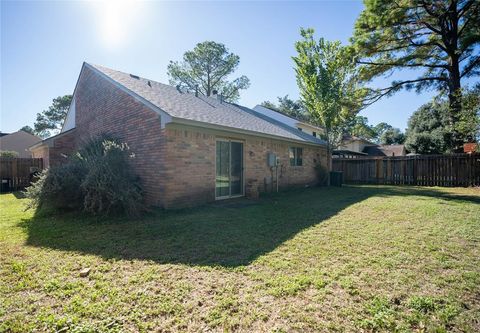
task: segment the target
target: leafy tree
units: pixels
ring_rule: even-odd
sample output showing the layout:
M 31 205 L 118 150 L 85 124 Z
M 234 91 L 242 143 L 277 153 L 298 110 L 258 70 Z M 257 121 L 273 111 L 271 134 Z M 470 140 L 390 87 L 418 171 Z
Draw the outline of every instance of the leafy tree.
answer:
M 37 113 L 36 120 L 34 124 L 34 133 L 44 138 L 57 134 L 59 132 L 64 121 L 72 100 L 72 95 L 64 95 L 53 99 L 52 105 L 46 110 L 41 113 Z
M 448 91 L 449 108 L 447 120 L 453 131 L 447 145 L 453 149 L 458 149 L 465 140 L 454 125 L 459 119 L 462 107 L 461 98 L 462 80 L 480 74 L 480 58 L 478 45 L 480 41 L 480 2 L 476 0 L 439 0 L 435 1 L 419 0 L 365 0 L 365 8 L 356 22 L 354 35 L 352 41 L 359 55 L 360 73 L 365 81 L 386 74 L 391 74 L 394 70 L 413 69 L 423 70 L 418 77 L 405 80 L 393 81 L 390 87 L 373 90 L 366 100 L 367 104 L 373 103 L 383 96 L 392 94 L 403 88 L 414 89 L 418 92 L 428 88 Z
M 33 128 L 27 125 L 25 127 L 24 125 L 21 129 L 20 127 L 20 131 L 23 131 L 33 135 L 35 134 Z
M 376 137 L 377 133 L 376 133 L 374 128 L 368 124 L 368 118 L 363 116 L 357 116 L 352 119 L 352 120 L 348 126 L 349 127 L 347 131 L 352 135 L 355 136 L 368 140 L 377 138 Z
M 381 122 L 373 127 L 374 130 L 376 134 L 377 139 L 378 138 L 386 131 L 393 128 L 393 126 L 385 122 Z
M 229 82 L 228 78 L 238 67 L 240 60 L 239 56 L 229 51 L 224 44 L 218 43 L 211 41 L 206 41 L 197 44 L 193 50 L 185 52 L 183 58 L 183 62 L 174 61 L 170 61 L 167 70 L 167 74 L 171 77 L 169 81 L 171 85 L 178 85 L 190 91 L 197 91 L 206 96 L 211 96 L 215 89 L 227 101 L 235 101 L 239 99 L 240 94 L 240 90 L 249 88 L 250 82 L 246 76 L 241 76 Z
M 401 130 L 397 128 L 390 128 L 385 131 L 380 135 L 379 140 L 380 143 L 385 145 L 402 144 L 405 142 L 405 134 L 401 132 Z
M 447 148 L 448 132 L 448 105 L 437 99 L 422 106 L 416 111 L 412 115 L 409 119 L 406 135 L 406 147 L 409 151 L 420 154 L 440 154 L 445 152 Z
M 422 106 L 410 117 L 406 134 L 406 148 L 411 151 L 422 154 L 426 154 L 452 152 L 449 142 L 453 131 L 449 121 L 449 100 L 443 95 L 439 95 L 433 101 Z M 472 88 L 463 89 L 462 98 L 462 108 L 455 126 L 456 131 L 469 142 L 474 142 L 480 140 L 480 83 Z
M 266 101 L 260 104 L 263 106 L 272 109 L 292 117 L 299 119 L 306 119 L 307 115 L 305 110 L 301 102 L 302 101 L 296 101 L 289 98 L 287 94 L 283 97 L 278 97 L 278 104 L 273 103 L 269 101 Z
M 278 108 L 278 106 L 274 103 L 270 101 L 265 101 L 260 104 L 260 105 L 267 108 L 274 110 L 279 111 Z
M 301 100 L 307 111 L 312 122 L 324 128 L 326 132 L 324 136 L 327 142 L 328 154 L 341 141 L 344 131 L 350 120 L 357 114 L 360 107 L 358 100 L 362 91 L 357 89 L 357 83 L 355 79 L 355 64 L 349 48 L 343 46 L 337 41 L 332 42 L 322 39 L 314 40 L 314 29 L 301 29 L 302 39 L 294 44 L 298 55 L 293 57 L 298 85 L 300 90 Z
M 471 89 L 464 90 L 462 101 L 462 110 L 458 118 L 459 118 L 455 126 L 456 131 L 462 134 L 466 142 L 476 142 L 480 141 L 480 84 L 478 84 Z

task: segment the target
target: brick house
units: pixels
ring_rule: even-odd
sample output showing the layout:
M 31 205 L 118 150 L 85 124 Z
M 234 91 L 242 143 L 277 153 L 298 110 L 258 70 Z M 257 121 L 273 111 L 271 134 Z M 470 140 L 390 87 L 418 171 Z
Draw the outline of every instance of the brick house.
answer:
M 326 165 L 327 157 L 325 143 L 321 140 L 245 107 L 223 101 L 219 98 L 200 95 L 133 75 L 90 64 L 84 62 L 74 91 L 72 103 L 60 134 L 45 140 L 31 147 L 33 157 L 42 157 L 46 166 L 59 163 L 86 140 L 103 133 L 112 134 L 127 143 L 135 156 L 132 160 L 134 171 L 141 177 L 147 204 L 168 208 L 191 206 L 220 199 L 235 197 L 292 186 L 313 185 L 316 181 L 315 164 Z

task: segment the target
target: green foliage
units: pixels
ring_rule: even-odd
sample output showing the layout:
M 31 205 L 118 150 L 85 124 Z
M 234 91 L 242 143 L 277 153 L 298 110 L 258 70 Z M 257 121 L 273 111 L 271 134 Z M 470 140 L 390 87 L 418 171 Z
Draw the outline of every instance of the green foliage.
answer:
M 325 128 L 325 138 L 330 149 L 336 146 L 341 140 L 346 125 L 358 112 L 360 108 L 359 99 L 363 92 L 357 85 L 354 59 L 350 48 L 342 46 L 339 41 L 331 42 L 327 41 L 322 38 L 317 42 L 314 38 L 314 29 L 301 29 L 302 40 L 295 43 L 297 55 L 293 57 L 298 85 L 300 90 L 301 100 L 307 111 L 312 122 Z
M 215 41 L 206 41 L 197 44 L 193 50 L 184 53 L 182 62 L 174 61 L 170 61 L 167 70 L 170 80 L 170 85 L 179 85 L 190 91 L 194 91 L 198 89 L 198 92 L 206 96 L 211 96 L 214 90 L 221 94 L 226 101 L 235 101 L 239 99 L 239 95 L 240 90 L 249 88 L 250 82 L 246 75 L 232 80 L 227 80 L 228 76 L 236 70 L 239 64 L 240 60 L 239 56 L 229 51 L 224 44 L 213 42 Z
M 24 125 L 21 129 L 20 127 L 20 131 L 23 131 L 33 135 L 35 135 L 34 129 L 31 127 L 27 125 L 25 127 Z
M 369 317 L 361 322 L 360 325 L 362 327 L 373 330 L 379 330 L 381 329 L 392 330 L 396 327 L 395 323 L 396 315 L 395 310 L 393 306 L 387 298 L 383 297 L 375 297 L 366 308 L 369 315 Z
M 406 148 L 410 151 L 422 154 L 430 154 L 450 152 L 452 150 L 448 143 L 450 142 L 453 131 L 449 121 L 449 102 L 442 94 L 430 102 L 420 107 L 409 119 L 406 137 Z M 462 142 L 474 142 L 480 140 L 480 84 L 470 89 L 465 89 L 461 100 L 462 104 L 462 109 L 459 114 L 458 120 L 454 126 L 457 132 L 464 138 Z
M 405 142 L 405 134 L 401 132 L 401 130 L 397 128 L 390 128 L 383 132 L 379 138 L 380 143 L 385 145 L 402 144 Z
M 90 142 L 78 153 L 78 157 L 83 165 L 88 171 L 81 185 L 84 195 L 84 211 L 94 214 L 111 214 L 117 212 L 121 212 L 131 216 L 138 215 L 143 208 L 142 192 L 139 183 L 139 179 L 136 177 L 128 166 L 128 146 L 125 144 L 121 144 L 111 139 L 101 137 Z
M 364 0 L 365 8 L 356 22 L 354 35 L 352 42 L 359 56 L 360 76 L 367 82 L 378 76 L 390 75 L 394 70 L 409 69 L 418 69 L 419 76 L 415 78 L 393 81 L 389 87 L 371 90 L 365 103 L 369 104 L 373 103 L 383 96 L 388 96 L 404 88 L 419 91 L 429 88 L 448 91 L 449 103 L 449 123 L 451 127 L 457 122 L 461 107 L 459 94 L 462 79 L 479 75 L 480 55 L 478 46 L 480 42 L 480 3 L 476 0 L 443 0 L 432 2 L 428 1 L 410 0 L 393 1 L 387 0 Z M 462 136 L 452 127 L 453 134 L 449 139 L 448 145 L 453 149 L 457 147 Z
M 0 151 L 0 157 L 11 158 L 19 157 L 18 156 L 18 152 L 14 151 Z
M 72 99 L 72 95 L 64 95 L 53 99 L 52 105 L 46 110 L 41 113 L 37 113 L 36 120 L 34 124 L 34 133 L 44 138 L 57 134 L 60 130 L 69 109 Z
M 377 135 L 374 128 L 368 124 L 368 118 L 363 116 L 357 116 L 353 118 L 352 119 L 348 125 L 348 127 L 347 132 L 352 135 L 358 137 L 369 140 L 370 139 L 374 139 Z
M 434 311 L 436 308 L 436 301 L 432 297 L 424 296 L 414 296 L 409 300 L 409 304 L 408 304 L 411 309 L 414 309 L 420 312 L 426 313 Z
M 128 147 L 108 137 L 101 136 L 86 143 L 78 153 L 63 164 L 44 170 L 37 181 L 26 189 L 26 196 L 30 199 L 27 208 L 33 208 L 38 211 L 49 210 L 68 210 L 83 211 L 95 215 L 108 215 L 123 213 L 129 216 L 137 216 L 143 209 L 142 192 L 137 178 L 130 169 L 128 159 L 132 157 L 128 153 Z
M 460 113 L 457 121 L 454 126 L 457 132 L 461 134 L 465 141 L 466 142 L 476 142 L 480 141 L 480 84 L 478 84 L 471 89 L 464 90 L 464 94 L 462 96 L 462 109 Z
M 83 194 L 80 188 L 82 180 L 87 172 L 83 166 L 75 161 L 52 167 L 48 169 L 43 170 L 37 181 L 27 188 L 25 193 L 26 197 L 30 199 L 27 204 L 27 208 L 37 209 L 37 211 L 60 210 L 81 210 L 83 201 Z
M 449 134 L 447 122 L 448 115 L 447 106 L 443 103 L 439 103 L 438 99 L 433 101 L 422 106 L 416 111 L 412 115 L 409 119 L 406 134 L 406 149 L 414 153 L 423 154 L 439 154 L 444 153 L 447 149 L 446 141 Z
M 289 116 L 302 120 L 308 120 L 308 114 L 305 109 L 301 102 L 302 101 L 296 101 L 289 98 L 287 94 L 283 97 L 278 97 L 278 104 L 273 103 L 269 101 L 264 101 L 261 105 L 268 108 L 282 113 Z
M 382 122 L 376 125 L 372 128 L 375 133 L 375 136 L 377 143 L 380 143 L 380 139 L 384 133 L 388 131 L 393 129 L 393 126 L 385 122 Z

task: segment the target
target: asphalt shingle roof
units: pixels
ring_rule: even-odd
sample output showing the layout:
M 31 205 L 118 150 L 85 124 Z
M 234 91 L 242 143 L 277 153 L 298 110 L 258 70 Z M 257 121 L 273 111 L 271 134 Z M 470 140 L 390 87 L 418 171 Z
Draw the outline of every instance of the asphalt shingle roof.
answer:
M 199 95 L 197 98 L 194 93 L 183 92 L 174 87 L 151 80 L 143 78 L 97 65 L 88 64 L 111 79 L 115 81 L 130 91 L 151 103 L 174 118 L 182 119 L 252 132 L 260 133 L 308 143 L 325 144 L 324 141 L 309 135 L 248 108 L 233 103 L 221 102 L 216 98 Z

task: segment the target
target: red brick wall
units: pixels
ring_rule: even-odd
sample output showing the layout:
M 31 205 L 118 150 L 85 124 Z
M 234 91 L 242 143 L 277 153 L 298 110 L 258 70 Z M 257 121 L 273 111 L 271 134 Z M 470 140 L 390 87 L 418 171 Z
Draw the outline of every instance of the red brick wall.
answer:
M 74 129 L 59 136 L 59 137 L 53 140 L 53 145 L 49 149 L 49 162 L 50 166 L 61 164 L 67 160 L 66 156 L 68 156 L 76 150 L 76 130 Z
M 44 167 L 47 168 L 51 166 L 57 165 L 67 160 L 67 156 L 74 152 L 76 148 L 76 138 L 75 129 L 74 129 L 67 132 L 59 134 L 57 137 L 53 137 L 49 139 L 41 145 L 34 149 L 32 149 L 32 156 L 36 158 L 42 158 Z
M 136 174 L 140 176 L 145 191 L 147 204 L 162 206 L 164 194 L 164 144 L 165 140 L 164 131 L 161 127 L 160 115 L 118 88 L 112 83 L 104 79 L 100 75 L 85 67 L 79 80 L 75 96 L 76 111 L 75 116 L 77 139 L 81 144 L 91 138 L 104 133 L 110 134 L 127 143 L 135 157 L 131 160 Z
M 36 149 L 31 149 L 33 159 L 34 158 L 42 158 L 43 160 L 43 164 L 44 168 L 48 168 L 49 166 L 49 147 L 46 145 L 42 145 L 35 148 Z
M 276 176 L 267 165 L 267 154 L 272 151 L 280 157 L 281 164 L 279 169 L 279 187 L 312 184 L 316 183 L 316 175 L 313 167 L 318 160 L 326 166 L 326 152 L 324 147 L 295 144 L 284 141 L 206 129 L 201 127 L 182 126 L 168 123 L 162 130 L 160 115 L 138 101 L 95 72 L 85 67 L 80 77 L 75 95 L 76 100 L 75 127 L 71 135 L 66 135 L 55 140 L 53 148 L 49 154 L 50 164 L 61 162 L 60 154 L 71 150 L 91 138 L 104 133 L 110 134 L 127 143 L 135 156 L 132 160 L 132 165 L 136 174 L 140 176 L 145 192 L 147 204 L 169 208 L 196 205 L 215 200 L 215 156 L 216 138 L 230 138 L 244 141 L 244 168 L 245 184 L 251 180 L 256 180 L 260 191 L 273 190 L 272 178 Z M 289 165 L 288 152 L 290 146 L 303 147 L 303 167 L 293 167 Z
M 267 153 L 274 152 L 280 160 L 279 175 L 279 187 L 312 185 L 316 183 L 316 174 L 314 168 L 315 164 L 319 162 L 326 167 L 327 156 L 325 147 L 290 143 L 290 142 L 247 135 L 236 135 L 231 133 L 204 129 L 200 128 L 175 125 L 167 125 L 166 159 L 170 162 L 166 165 L 165 178 L 165 207 L 191 206 L 215 200 L 215 164 L 216 138 L 228 138 L 242 141 L 244 145 L 244 170 L 245 184 L 251 180 L 256 180 L 260 191 L 269 191 L 275 188 L 274 184 L 275 174 L 267 164 Z M 290 146 L 303 147 L 303 166 L 298 167 L 290 166 L 288 151 Z

